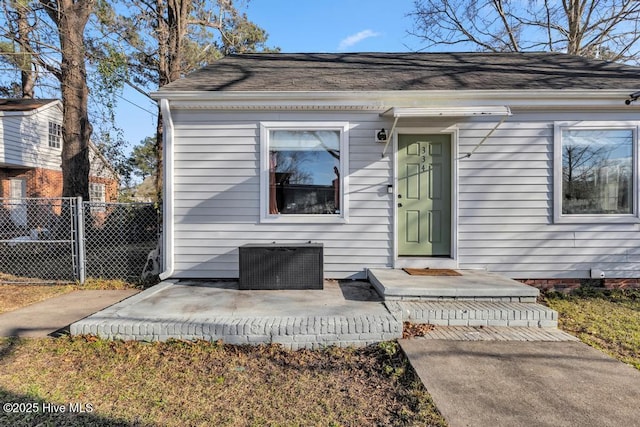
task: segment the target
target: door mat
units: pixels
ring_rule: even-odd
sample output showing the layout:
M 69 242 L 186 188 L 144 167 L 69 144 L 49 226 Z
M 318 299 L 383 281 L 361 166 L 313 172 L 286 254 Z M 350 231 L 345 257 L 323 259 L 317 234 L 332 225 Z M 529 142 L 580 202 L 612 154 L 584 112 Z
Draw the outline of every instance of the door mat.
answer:
M 448 269 L 442 269 L 420 268 L 402 268 L 405 272 L 411 275 L 428 276 L 462 276 L 462 274 L 454 270 Z

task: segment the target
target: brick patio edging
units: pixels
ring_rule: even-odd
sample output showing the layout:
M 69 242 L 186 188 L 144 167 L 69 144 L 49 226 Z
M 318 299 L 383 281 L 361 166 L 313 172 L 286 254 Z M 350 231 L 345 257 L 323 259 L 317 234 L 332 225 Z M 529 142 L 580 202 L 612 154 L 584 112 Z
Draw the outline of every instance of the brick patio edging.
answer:
M 277 343 L 288 349 L 310 348 L 315 349 L 333 345 L 342 347 L 367 345 L 378 342 L 392 340 L 402 337 L 402 323 L 391 315 L 385 316 L 352 316 L 282 317 L 248 318 L 217 317 L 191 322 L 167 322 L 148 320 L 138 320 L 118 319 L 102 320 L 89 317 L 72 325 L 70 331 L 71 335 L 93 335 L 104 339 L 150 341 L 166 341 L 171 339 L 216 341 L 221 340 L 226 343 L 238 345 L 247 344 L 266 344 Z

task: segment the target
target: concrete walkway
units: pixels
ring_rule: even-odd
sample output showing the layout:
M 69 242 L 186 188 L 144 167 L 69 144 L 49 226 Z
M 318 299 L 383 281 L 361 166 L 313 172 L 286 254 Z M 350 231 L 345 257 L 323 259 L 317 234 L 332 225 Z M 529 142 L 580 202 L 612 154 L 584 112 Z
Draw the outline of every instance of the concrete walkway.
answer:
M 140 292 L 134 289 L 126 290 L 86 290 L 76 291 L 39 302 L 11 312 L 0 314 L 0 337 L 43 337 L 65 328 L 71 324 Z
M 640 371 L 615 360 L 580 342 L 467 341 L 416 338 L 399 341 L 403 350 L 439 409 L 451 427 L 540 426 L 599 426 L 640 426 Z

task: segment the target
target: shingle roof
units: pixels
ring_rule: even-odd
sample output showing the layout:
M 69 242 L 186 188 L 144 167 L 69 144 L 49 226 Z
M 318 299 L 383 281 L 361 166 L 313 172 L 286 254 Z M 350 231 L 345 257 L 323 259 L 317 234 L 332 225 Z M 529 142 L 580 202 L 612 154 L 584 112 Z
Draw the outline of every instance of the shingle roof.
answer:
M 0 99 L 0 111 L 30 111 L 36 109 L 53 102 L 58 101 L 55 99 L 19 99 Z
M 228 56 L 161 88 L 159 92 L 178 91 L 365 91 L 392 90 L 534 90 L 557 89 L 627 89 L 640 87 L 640 68 L 614 63 L 558 53 L 363 53 L 323 54 L 305 53 L 301 54 L 245 54 Z

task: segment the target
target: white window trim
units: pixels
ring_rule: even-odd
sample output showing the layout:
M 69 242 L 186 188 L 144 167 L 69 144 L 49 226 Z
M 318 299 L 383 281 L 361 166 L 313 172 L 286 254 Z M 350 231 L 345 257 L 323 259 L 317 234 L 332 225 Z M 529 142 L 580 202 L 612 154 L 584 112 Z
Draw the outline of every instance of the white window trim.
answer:
M 91 210 L 92 213 L 101 212 L 106 212 L 106 185 L 103 183 L 89 182 L 89 190 Z M 99 193 L 98 199 L 91 197 L 97 194 L 95 193 Z
M 571 121 L 569 122 L 554 122 L 554 166 L 553 170 L 554 176 L 553 195 L 554 223 L 640 223 L 639 203 L 640 187 L 638 160 L 638 131 L 639 123 L 634 121 Z M 590 215 L 576 214 L 562 214 L 562 207 L 562 161 L 562 133 L 564 129 L 583 130 L 589 130 L 602 129 L 607 130 L 624 129 L 633 131 L 633 159 L 632 163 L 633 179 L 633 205 L 631 214 L 594 214 Z
M 62 137 L 63 139 L 62 130 L 62 124 L 52 120 L 49 121 L 48 143 L 48 147 L 53 149 L 60 150 L 62 146 Z M 60 131 L 59 135 L 57 132 L 55 133 L 52 132 L 52 125 L 56 131 L 58 130 Z M 52 137 L 55 138 L 55 143 L 56 144 L 52 145 Z
M 348 157 L 349 123 L 345 122 L 260 122 L 260 222 L 271 223 L 348 223 L 349 213 L 349 161 Z M 333 215 L 321 214 L 299 214 L 273 215 L 268 213 L 269 187 L 269 135 L 271 130 L 335 130 L 340 131 L 340 169 L 341 189 L 340 214 Z

